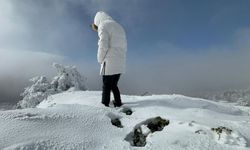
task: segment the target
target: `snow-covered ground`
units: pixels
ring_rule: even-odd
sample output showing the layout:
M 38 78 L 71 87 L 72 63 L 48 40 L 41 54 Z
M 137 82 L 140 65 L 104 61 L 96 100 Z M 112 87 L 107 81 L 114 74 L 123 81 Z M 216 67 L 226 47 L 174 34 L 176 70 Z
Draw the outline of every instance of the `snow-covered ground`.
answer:
M 143 149 L 160 150 L 177 150 L 181 149 L 190 150 L 241 150 L 250 149 L 250 109 L 246 107 L 240 107 L 225 103 L 218 103 L 207 100 L 187 97 L 179 95 L 163 95 L 141 96 L 134 96 L 122 95 L 122 99 L 124 103 L 124 107 L 129 107 L 133 111 L 132 115 L 127 115 L 122 112 L 122 108 L 107 108 L 100 104 L 101 95 L 101 91 L 75 91 L 73 92 L 66 92 L 51 96 L 46 100 L 41 103 L 35 108 L 16 110 L 0 111 L 0 149 L 58 149 L 115 150 Z M 125 138 L 133 129 L 147 119 L 161 115 L 162 118 L 169 119 L 170 123 L 161 131 L 157 131 L 148 135 L 146 139 L 147 143 L 145 147 L 133 147 Z M 220 136 L 210 129 L 219 127 L 220 125 L 232 130 L 231 133 L 222 132 Z M 123 128 L 119 128 L 111 124 L 112 118 L 120 118 Z

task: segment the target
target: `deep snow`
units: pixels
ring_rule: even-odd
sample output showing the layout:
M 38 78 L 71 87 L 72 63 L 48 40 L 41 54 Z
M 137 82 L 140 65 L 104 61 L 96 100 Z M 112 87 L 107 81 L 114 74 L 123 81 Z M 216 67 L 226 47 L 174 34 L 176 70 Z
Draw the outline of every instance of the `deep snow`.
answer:
M 134 96 L 122 95 L 122 99 L 125 104 L 124 107 L 130 107 L 134 113 L 131 115 L 122 114 L 121 108 L 107 108 L 100 104 L 101 95 L 101 91 L 74 91 L 72 92 L 65 92 L 51 96 L 40 104 L 35 108 L 16 110 L 0 111 L 0 149 L 76 149 L 97 150 L 108 149 L 106 150 L 133 149 L 172 150 L 184 149 L 187 150 L 202 150 L 206 149 L 213 150 L 239 150 L 250 149 L 250 109 L 247 107 L 241 107 L 226 103 L 220 103 L 202 99 L 186 97 L 181 95 L 163 95 L 141 96 Z M 135 126 L 148 119 L 157 116 L 170 120 L 170 124 L 161 131 L 154 132 L 147 137 L 147 143 L 145 147 L 132 147 L 124 138 L 132 131 Z M 218 135 L 210 129 L 219 126 L 223 126 L 232 129 L 232 134 L 227 134 L 223 133 L 218 141 Z M 111 124 L 111 118 L 120 118 L 123 128 L 117 128 Z M 194 132 L 201 129 L 200 134 Z

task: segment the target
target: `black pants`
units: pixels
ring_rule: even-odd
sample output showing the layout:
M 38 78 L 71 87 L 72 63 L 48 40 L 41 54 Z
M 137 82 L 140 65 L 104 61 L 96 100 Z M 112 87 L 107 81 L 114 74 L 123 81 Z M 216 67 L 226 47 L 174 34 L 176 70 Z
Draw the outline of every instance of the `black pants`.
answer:
M 119 89 L 117 85 L 121 74 L 117 74 L 113 75 L 103 75 L 103 84 L 102 99 L 102 103 L 107 106 L 109 106 L 110 98 L 110 94 L 112 90 L 114 98 L 116 104 L 119 105 L 121 105 L 121 100 L 120 93 Z

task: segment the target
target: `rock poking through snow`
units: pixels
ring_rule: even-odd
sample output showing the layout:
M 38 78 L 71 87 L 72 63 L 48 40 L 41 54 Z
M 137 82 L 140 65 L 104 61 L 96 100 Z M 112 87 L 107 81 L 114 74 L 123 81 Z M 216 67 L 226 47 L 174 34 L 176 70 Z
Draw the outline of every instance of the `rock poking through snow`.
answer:
M 156 131 L 160 131 L 164 129 L 163 128 L 169 124 L 169 120 L 163 119 L 162 118 L 158 116 L 158 117 L 151 119 L 149 121 L 147 125 L 147 126 L 151 131 L 152 133 Z
M 132 115 L 133 112 L 132 112 L 131 108 L 127 107 L 123 107 L 121 111 L 122 112 L 126 114 L 127 115 Z
M 216 128 L 212 128 L 210 129 L 218 134 L 218 139 L 219 141 L 222 133 L 228 134 L 231 134 L 232 130 L 226 127 L 220 126 Z
M 153 133 L 157 131 L 162 131 L 164 127 L 168 125 L 169 124 L 169 120 L 164 119 L 158 116 L 158 117 L 147 119 L 147 120 L 140 123 L 134 128 L 133 132 L 132 132 L 126 136 L 125 140 L 129 142 L 132 146 L 141 147 L 145 146 L 146 144 L 146 137 L 151 133 Z
M 132 146 L 134 146 L 141 147 L 146 145 L 146 139 L 147 135 L 144 135 L 142 131 L 141 127 L 138 127 L 138 128 L 134 130 L 132 140 Z
M 113 118 L 115 119 L 111 119 L 112 126 L 113 125 L 117 127 L 122 128 L 123 127 L 120 120 L 118 119 L 120 118 Z

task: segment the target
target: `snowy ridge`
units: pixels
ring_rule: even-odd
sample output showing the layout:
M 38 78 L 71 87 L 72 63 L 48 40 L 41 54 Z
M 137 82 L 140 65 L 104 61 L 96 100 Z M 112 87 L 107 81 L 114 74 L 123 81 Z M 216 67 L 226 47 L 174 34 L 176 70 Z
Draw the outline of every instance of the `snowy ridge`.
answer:
M 48 97 L 48 99 L 39 104 L 37 108 L 33 108 L 18 110 L 0 111 L 0 149 L 73 149 L 100 150 L 105 149 L 112 150 L 123 149 L 121 150 L 136 149 L 175 150 L 175 149 L 196 150 L 204 149 L 215 150 L 219 149 L 230 150 L 241 150 L 250 149 L 250 119 L 249 110 L 244 107 L 233 106 L 226 103 L 219 103 L 197 98 L 192 98 L 180 95 L 166 95 L 136 96 L 122 95 L 122 99 L 124 103 L 124 107 L 129 107 L 133 111 L 132 115 L 127 115 L 122 112 L 122 108 L 106 108 L 100 104 L 101 95 L 101 91 L 73 91 L 71 92 L 65 92 Z M 137 126 L 142 122 L 148 119 L 157 116 L 170 120 L 170 124 L 161 131 L 157 131 L 149 135 L 146 140 L 147 143 L 145 147 L 133 147 L 124 138 Z M 219 139 L 217 133 L 210 129 L 215 127 L 224 126 L 232 130 L 232 133 L 221 132 Z M 119 128 L 111 124 L 112 118 L 120 118 L 123 128 Z

